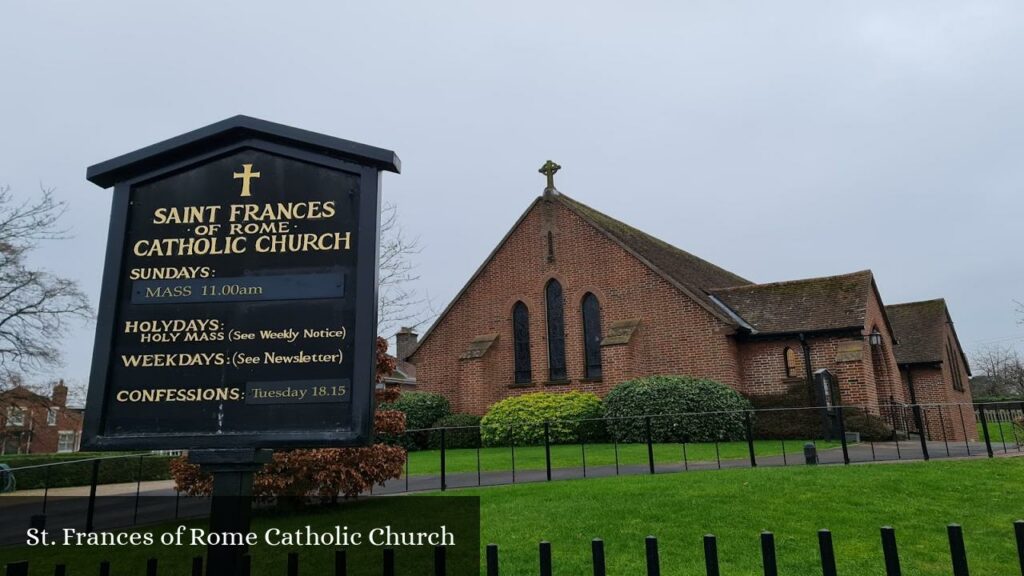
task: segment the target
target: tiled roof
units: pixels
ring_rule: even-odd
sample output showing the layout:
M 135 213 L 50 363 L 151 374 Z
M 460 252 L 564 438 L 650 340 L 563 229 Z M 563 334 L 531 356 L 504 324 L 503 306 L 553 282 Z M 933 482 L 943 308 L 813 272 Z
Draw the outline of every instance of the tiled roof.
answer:
M 943 362 L 945 355 L 945 327 L 948 319 L 946 304 L 943 299 L 930 300 L 886 306 L 886 312 L 889 317 L 899 344 L 893 348 L 899 364 Z
M 809 332 L 827 330 L 860 329 L 864 327 L 868 302 L 873 290 L 873 276 L 869 270 L 842 275 L 772 283 L 721 288 L 710 290 L 711 294 L 727 306 L 760 334 Z
M 706 292 L 709 288 L 746 285 L 751 285 L 750 281 L 607 215 L 560 193 L 554 196 L 570 209 L 647 262 L 656 270 L 687 289 L 689 293 L 703 304 L 717 313 L 720 309 L 708 296 Z

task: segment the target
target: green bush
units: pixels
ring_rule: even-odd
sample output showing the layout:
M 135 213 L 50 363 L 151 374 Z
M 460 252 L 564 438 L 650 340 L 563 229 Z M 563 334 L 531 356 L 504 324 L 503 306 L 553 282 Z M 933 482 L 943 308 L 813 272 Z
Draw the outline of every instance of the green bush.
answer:
M 441 418 L 433 424 L 433 428 L 446 428 L 445 441 L 447 448 L 480 448 L 480 429 L 481 417 L 469 414 L 457 413 Z M 434 449 L 440 448 L 440 433 L 436 431 L 431 434 L 429 441 L 429 448 Z
M 92 461 L 78 462 L 77 461 L 91 458 L 103 458 L 99 466 L 98 484 L 107 484 L 134 482 L 139 479 L 140 467 L 140 458 L 131 456 L 114 458 L 108 453 L 69 453 L 65 454 L 47 454 L 16 456 L 0 456 L 0 462 L 12 466 L 18 490 L 41 489 L 48 485 L 51 488 L 89 485 L 91 481 Z M 173 456 L 151 455 L 147 453 L 141 459 L 141 480 L 145 481 L 170 479 L 168 465 Z M 53 464 L 45 467 L 35 467 L 45 464 Z
M 505 446 L 511 441 L 518 445 L 536 445 L 544 442 L 544 424 L 548 421 L 550 429 L 550 442 L 555 443 L 593 442 L 603 440 L 606 435 L 602 419 L 603 407 L 601 400 L 594 394 L 577 392 L 561 393 L 540 392 L 511 397 L 492 405 L 481 421 L 483 443 L 487 446 Z
M 397 400 L 380 406 L 381 410 L 395 410 L 403 412 L 406 417 L 406 430 L 411 431 L 397 438 L 381 436 L 381 440 L 387 443 L 403 446 L 411 450 L 422 449 L 427 447 L 431 433 L 423 431 L 419 432 L 415 430 L 425 430 L 431 428 L 436 421 L 451 414 L 450 402 L 444 396 L 435 393 L 410 391 L 412 392 L 402 392 Z
M 742 411 L 750 409 L 750 405 L 739 393 L 720 383 L 710 380 L 679 376 L 652 376 L 625 382 L 615 387 L 605 398 L 605 402 L 608 430 L 618 442 L 643 442 L 647 440 L 646 416 L 650 416 L 651 439 L 655 442 L 699 442 L 745 438 L 744 416 Z M 731 411 L 730 413 L 696 414 Z M 656 416 L 686 414 L 679 416 Z

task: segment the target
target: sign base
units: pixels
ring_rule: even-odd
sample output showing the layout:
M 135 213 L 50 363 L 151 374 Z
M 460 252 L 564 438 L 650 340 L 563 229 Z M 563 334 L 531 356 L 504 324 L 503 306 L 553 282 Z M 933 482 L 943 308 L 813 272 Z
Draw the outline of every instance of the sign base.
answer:
M 188 458 L 190 463 L 199 465 L 202 471 L 213 474 L 213 484 L 209 532 L 214 533 L 235 533 L 246 534 L 250 531 L 253 478 L 254 473 L 271 460 L 272 451 L 263 449 L 212 449 L 189 451 Z M 206 574 L 210 576 L 235 576 L 241 573 L 242 557 L 247 551 L 247 546 L 209 545 L 207 551 L 207 565 Z

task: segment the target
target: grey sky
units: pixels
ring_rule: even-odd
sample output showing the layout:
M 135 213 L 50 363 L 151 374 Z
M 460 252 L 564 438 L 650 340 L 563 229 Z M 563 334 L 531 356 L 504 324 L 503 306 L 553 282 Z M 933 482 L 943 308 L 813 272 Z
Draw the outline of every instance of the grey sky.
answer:
M 886 303 L 946 296 L 962 340 L 969 350 L 993 341 L 1024 347 L 1024 327 L 1017 325 L 1013 299 L 1024 299 L 1024 265 L 1019 232 L 1024 206 L 1024 3 L 1014 2 L 405 2 L 50 2 L 2 0 L 0 15 L 0 180 L 24 196 L 51 185 L 68 204 L 76 240 L 45 247 L 37 260 L 56 273 L 77 279 L 97 299 L 111 194 L 84 181 L 85 166 L 239 113 L 397 150 L 405 173 L 385 176 L 385 197 L 399 205 L 407 232 L 422 237 L 421 286 L 442 309 L 544 185 L 536 169 L 549 157 L 564 166 L 556 184 L 569 195 L 759 283 L 872 269 Z M 91 358 L 92 326 L 68 338 L 64 376 L 84 381 Z

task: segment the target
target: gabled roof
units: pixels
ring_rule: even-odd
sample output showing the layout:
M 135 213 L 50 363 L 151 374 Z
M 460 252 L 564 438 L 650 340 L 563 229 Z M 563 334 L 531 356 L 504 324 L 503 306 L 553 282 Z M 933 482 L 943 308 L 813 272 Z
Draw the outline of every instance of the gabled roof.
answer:
M 242 115 L 238 115 L 88 167 L 86 178 L 91 182 L 105 188 L 122 181 L 192 156 L 200 152 L 254 138 L 300 148 L 338 159 L 348 160 L 394 172 L 400 172 L 400 161 L 396 154 L 392 151 Z
M 763 284 L 737 286 L 713 289 L 709 292 L 746 322 L 757 334 L 775 334 L 864 329 L 869 297 L 877 295 L 872 273 L 868 270 L 842 275 Z
M 931 300 L 905 303 L 886 306 L 886 311 L 890 318 L 900 343 L 894 349 L 898 364 L 942 363 L 946 358 L 945 350 L 946 344 L 945 328 L 948 324 L 952 331 L 952 321 L 945 300 L 940 298 Z M 953 329 L 953 337 L 968 373 L 970 373 L 968 361 Z
M 735 320 L 728 316 L 724 317 L 720 308 L 707 294 L 708 288 L 733 286 L 750 285 L 750 281 L 598 211 L 563 194 L 554 197 L 586 221 L 637 257 L 650 267 L 729 324 L 736 325 Z
M 51 398 L 33 391 L 21 385 L 17 385 L 9 389 L 0 392 L 0 400 L 13 401 L 18 400 L 48 405 L 53 404 Z
M 709 296 L 705 289 L 710 286 L 728 286 L 751 283 L 749 281 L 600 212 L 559 192 L 553 194 L 537 197 L 523 213 L 419 341 L 416 349 L 410 353 L 411 358 L 444 319 L 454 305 L 468 289 L 527 216 L 538 204 L 546 200 L 557 201 L 614 242 L 632 254 L 673 285 L 688 295 L 712 314 L 730 326 L 737 326 L 741 324 Z

